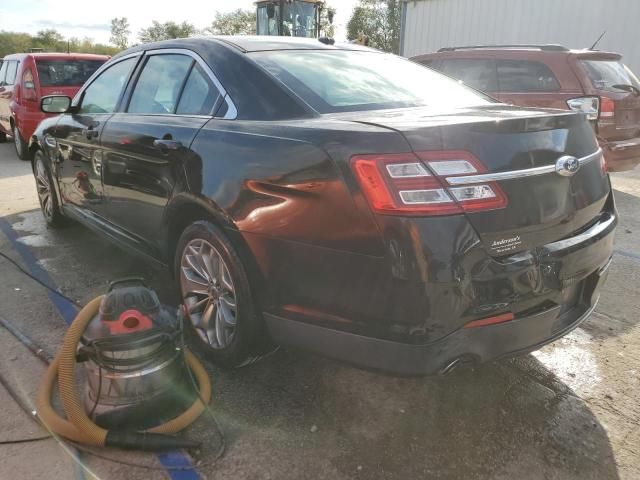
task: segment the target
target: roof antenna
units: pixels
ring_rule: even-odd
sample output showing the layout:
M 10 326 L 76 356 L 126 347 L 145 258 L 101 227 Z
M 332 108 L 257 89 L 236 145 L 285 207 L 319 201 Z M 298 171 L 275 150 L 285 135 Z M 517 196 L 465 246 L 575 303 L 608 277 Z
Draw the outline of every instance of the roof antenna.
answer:
M 598 38 L 594 43 L 589 49 L 590 50 L 594 50 L 595 48 L 606 33 L 606 29 Z

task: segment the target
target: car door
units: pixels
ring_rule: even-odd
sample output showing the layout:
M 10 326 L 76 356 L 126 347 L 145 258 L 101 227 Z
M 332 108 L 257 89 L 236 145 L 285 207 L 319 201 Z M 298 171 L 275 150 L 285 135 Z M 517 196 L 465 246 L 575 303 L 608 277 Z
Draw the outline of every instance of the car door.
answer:
M 140 55 L 125 58 L 112 64 L 98 74 L 78 95 L 74 100 L 73 112 L 62 116 L 56 128 L 57 152 L 55 161 L 60 190 L 65 206 L 76 210 L 76 213 L 93 214 L 104 217 L 105 213 L 105 200 L 102 184 L 102 165 L 103 151 L 100 144 L 101 134 L 108 119 L 112 116 L 121 100 L 124 89 Z
M 146 53 L 144 64 L 131 91 L 126 109 L 112 116 L 103 132 L 103 145 L 105 149 L 103 164 L 103 177 L 105 193 L 109 200 L 109 220 L 127 234 L 154 246 L 154 238 L 160 244 L 158 230 L 161 226 L 163 213 L 176 184 L 183 175 L 183 164 L 192 154 L 190 146 L 199 129 L 211 118 L 212 114 L 222 101 L 222 96 L 208 67 L 195 54 L 181 50 L 159 50 Z
M 14 87 L 17 69 L 19 61 L 15 60 L 5 60 L 0 68 L 0 130 L 12 134 L 10 122 L 11 112 L 10 104 L 13 96 Z

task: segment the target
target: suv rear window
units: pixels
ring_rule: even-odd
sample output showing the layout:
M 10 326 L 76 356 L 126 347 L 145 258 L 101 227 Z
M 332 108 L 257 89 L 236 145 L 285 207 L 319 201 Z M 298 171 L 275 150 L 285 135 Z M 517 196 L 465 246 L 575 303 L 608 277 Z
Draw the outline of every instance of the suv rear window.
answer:
M 523 60 L 497 60 L 497 72 L 500 92 L 552 92 L 560 89 L 560 84 L 548 66 L 540 62 Z
M 318 112 L 325 113 L 423 106 L 447 107 L 452 108 L 493 103 L 491 99 L 462 85 L 432 70 L 400 57 L 382 53 L 334 50 L 330 51 L 280 51 L 258 52 L 251 54 L 252 58 Z
M 37 59 L 36 63 L 40 85 L 41 87 L 64 86 L 80 86 L 105 62 L 100 60 L 49 60 Z
M 615 60 L 581 60 L 580 62 L 586 71 L 589 78 L 594 88 L 605 91 L 618 92 L 622 90 L 614 87 L 614 85 L 630 85 L 640 90 L 640 82 L 631 70 L 619 61 Z

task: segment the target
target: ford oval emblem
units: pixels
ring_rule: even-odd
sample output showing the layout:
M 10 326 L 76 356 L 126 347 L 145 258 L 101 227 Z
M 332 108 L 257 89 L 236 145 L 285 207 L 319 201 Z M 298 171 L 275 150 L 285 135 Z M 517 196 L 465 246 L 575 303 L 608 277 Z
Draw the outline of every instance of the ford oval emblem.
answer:
M 580 167 L 580 162 L 576 157 L 570 156 L 561 156 L 556 162 L 555 168 L 557 173 L 562 176 L 572 176 L 576 174 Z

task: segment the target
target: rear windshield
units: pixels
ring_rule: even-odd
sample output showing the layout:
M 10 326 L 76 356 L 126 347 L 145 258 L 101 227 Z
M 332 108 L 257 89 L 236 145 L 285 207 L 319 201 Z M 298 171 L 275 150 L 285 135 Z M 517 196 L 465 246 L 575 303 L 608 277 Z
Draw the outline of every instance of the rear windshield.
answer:
M 580 62 L 586 71 L 594 88 L 605 91 L 619 92 L 624 89 L 615 88 L 616 85 L 626 86 L 630 85 L 640 90 L 640 82 L 630 69 L 619 61 L 613 60 L 581 60 Z
M 297 51 L 260 52 L 251 54 L 255 60 L 317 111 L 323 113 L 421 106 L 449 107 L 453 108 L 494 103 L 490 98 L 432 70 L 397 56 L 372 52 L 346 51 Z
M 38 59 L 36 62 L 40 84 L 41 87 L 60 86 L 80 86 L 105 62 L 100 60 L 46 60 Z

